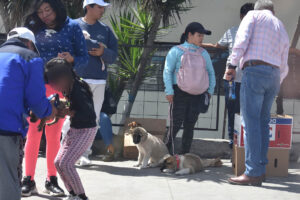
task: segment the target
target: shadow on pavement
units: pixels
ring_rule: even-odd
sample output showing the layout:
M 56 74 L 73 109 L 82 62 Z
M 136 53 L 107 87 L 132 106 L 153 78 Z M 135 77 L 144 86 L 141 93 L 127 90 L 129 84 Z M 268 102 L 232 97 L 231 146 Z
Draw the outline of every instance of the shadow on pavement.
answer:
M 42 199 L 55 200 L 60 200 L 64 198 L 65 197 L 54 197 L 44 194 L 46 195 L 42 194 L 38 193 L 40 194 L 33 195 L 32 197 L 38 197 Z M 26 197 L 22 197 L 22 199 L 26 200 Z
M 186 179 L 187 182 L 192 181 L 196 181 L 200 182 L 205 181 L 211 181 L 219 183 L 226 182 L 229 177 L 231 173 L 231 168 L 227 166 L 223 166 L 219 168 L 208 168 L 202 172 L 194 174 L 182 176 L 177 176 L 173 174 L 171 174 L 161 173 L 160 169 L 158 168 L 152 168 L 140 169 L 133 167 L 121 167 L 110 165 L 102 165 L 94 164 L 96 165 L 92 165 L 89 167 L 76 167 L 85 170 L 92 170 L 107 173 L 114 175 L 125 176 L 144 177 L 151 176 L 164 177 L 172 179 Z
M 160 172 L 159 168 L 149 168 L 140 170 L 140 169 L 133 167 L 127 167 L 129 166 L 122 167 L 110 165 L 105 164 L 101 165 L 96 164 L 89 167 L 77 167 L 83 170 L 92 170 L 112 174 L 112 175 L 127 176 L 142 177 L 153 176 L 165 178 L 169 178 L 171 180 L 181 179 L 186 179 L 187 182 L 194 181 L 200 182 L 205 181 L 211 181 L 219 184 L 226 183 L 228 178 L 233 176 L 231 167 L 228 163 L 218 168 L 208 168 L 202 172 L 190 175 L 181 176 L 177 176 L 173 174 L 166 174 Z M 300 175 L 292 172 L 288 177 L 273 177 L 267 178 L 267 182 L 262 184 L 264 189 L 276 190 L 295 193 L 300 193 Z
M 298 174 L 291 173 L 287 176 L 289 177 L 275 177 L 267 178 L 267 183 L 269 183 L 268 185 L 264 184 L 263 183 L 263 188 L 273 190 L 289 192 L 296 193 L 300 194 L 300 175 Z

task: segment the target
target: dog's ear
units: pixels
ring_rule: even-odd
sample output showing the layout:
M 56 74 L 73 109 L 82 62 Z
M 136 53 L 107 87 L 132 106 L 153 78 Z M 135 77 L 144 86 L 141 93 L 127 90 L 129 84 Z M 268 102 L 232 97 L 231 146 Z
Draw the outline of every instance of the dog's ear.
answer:
M 134 121 L 130 123 L 129 122 L 128 127 L 130 127 L 132 129 L 138 127 L 142 126 L 141 125 L 141 124 L 135 121 Z
M 173 157 L 169 154 L 167 154 L 163 157 L 163 161 L 166 161 L 168 158 Z

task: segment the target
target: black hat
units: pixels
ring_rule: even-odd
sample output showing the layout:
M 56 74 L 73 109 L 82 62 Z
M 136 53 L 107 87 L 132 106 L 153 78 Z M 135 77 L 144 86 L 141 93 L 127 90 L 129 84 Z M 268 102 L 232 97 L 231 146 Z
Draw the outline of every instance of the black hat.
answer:
M 206 30 L 203 26 L 203 25 L 197 22 L 193 22 L 189 24 L 186 28 L 185 33 L 192 32 L 198 32 L 198 33 L 207 35 L 211 35 L 211 31 L 210 30 Z

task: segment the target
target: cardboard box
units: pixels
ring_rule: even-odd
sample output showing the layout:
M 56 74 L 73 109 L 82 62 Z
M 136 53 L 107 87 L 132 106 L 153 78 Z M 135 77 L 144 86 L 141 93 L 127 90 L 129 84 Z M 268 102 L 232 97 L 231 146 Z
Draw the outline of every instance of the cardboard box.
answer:
M 293 117 L 287 115 L 281 116 L 283 115 L 272 115 L 271 118 L 269 125 L 270 127 L 270 134 L 269 132 L 270 140 L 269 147 L 272 148 L 286 148 L 290 149 L 291 148 L 292 140 L 293 118 Z M 235 115 L 234 140 L 234 144 L 236 144 L 240 147 L 244 147 L 244 128 L 242 124 L 241 123 L 241 116 L 238 114 Z
M 269 148 L 268 155 L 268 159 L 269 163 L 266 167 L 266 176 L 271 176 L 284 177 L 288 176 L 289 158 L 289 149 L 277 148 Z M 236 145 L 234 145 L 233 152 L 232 166 L 233 172 L 236 176 L 238 176 L 244 173 L 245 169 L 245 151 L 244 147 L 239 147 Z
M 123 157 L 129 159 L 137 159 L 138 157 L 138 151 L 136 146 L 133 142 L 132 137 L 131 135 L 126 135 L 126 133 L 129 129 L 128 124 L 134 121 L 135 121 L 141 124 L 148 132 L 157 137 L 163 140 L 164 136 L 166 132 L 166 125 L 167 121 L 164 119 L 159 119 L 141 118 L 129 118 L 125 121 L 125 125 L 124 129 L 125 131 L 124 138 L 124 142 Z

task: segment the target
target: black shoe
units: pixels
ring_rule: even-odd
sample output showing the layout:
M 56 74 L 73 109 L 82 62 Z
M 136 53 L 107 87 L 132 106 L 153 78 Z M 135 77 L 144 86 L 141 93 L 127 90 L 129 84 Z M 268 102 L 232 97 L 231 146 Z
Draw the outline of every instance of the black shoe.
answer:
M 46 180 L 45 184 L 45 188 L 44 192 L 51 195 L 52 196 L 58 197 L 65 196 L 65 194 L 62 188 L 60 188 L 57 181 L 57 177 L 55 176 L 51 176 L 50 179 L 50 181 Z
M 23 182 L 22 180 L 21 193 L 23 197 L 28 197 L 34 194 L 38 194 L 38 193 L 35 182 L 34 180 L 31 180 L 31 176 L 26 176 L 28 177 L 24 177 Z

